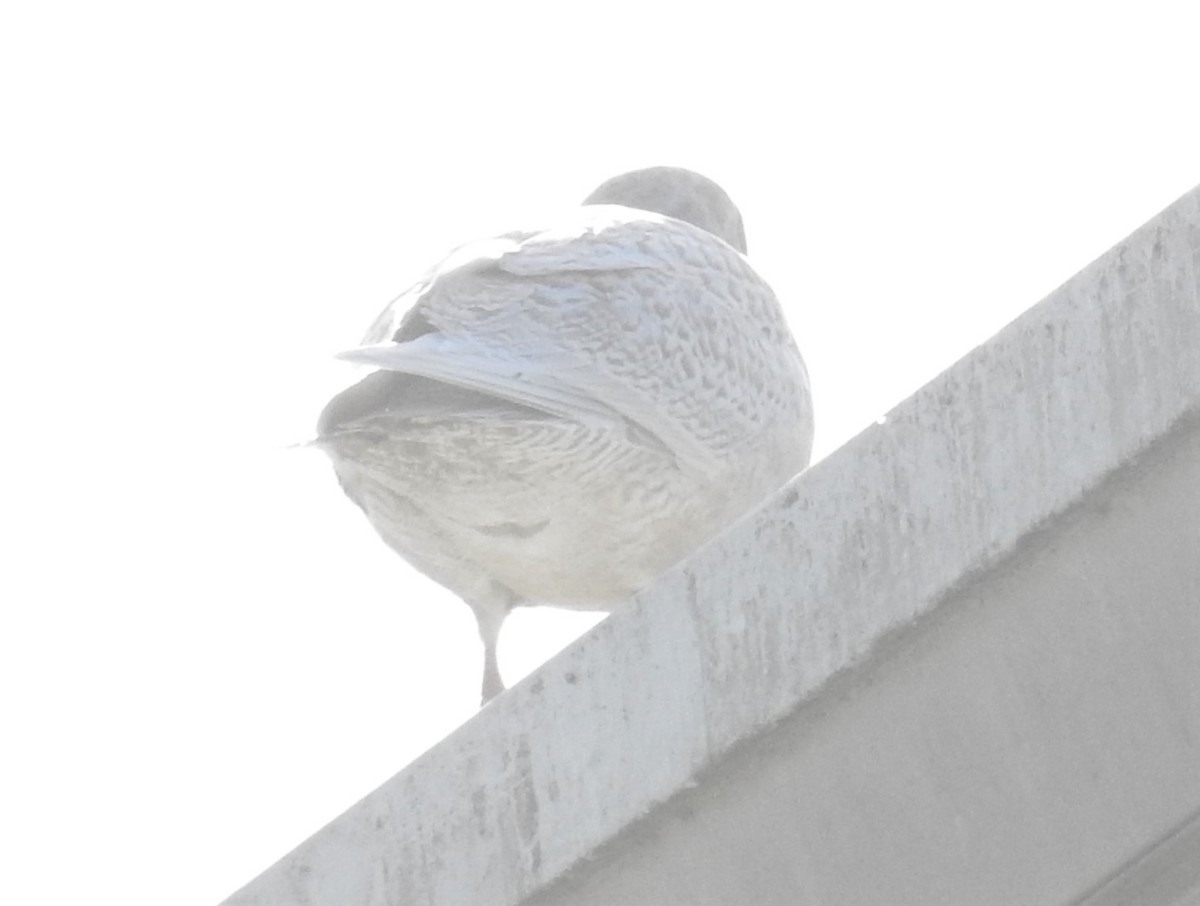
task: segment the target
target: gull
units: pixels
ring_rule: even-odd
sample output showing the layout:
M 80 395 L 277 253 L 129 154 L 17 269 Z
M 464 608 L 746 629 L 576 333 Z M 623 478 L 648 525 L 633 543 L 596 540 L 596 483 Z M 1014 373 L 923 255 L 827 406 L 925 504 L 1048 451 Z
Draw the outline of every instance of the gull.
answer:
M 319 417 L 316 444 L 331 458 L 339 484 L 390 547 L 414 567 L 460 596 L 473 611 L 484 647 L 483 703 L 504 689 L 496 658 L 501 624 L 515 606 L 545 605 L 584 610 L 612 610 L 775 492 L 808 464 L 814 430 L 808 374 L 776 296 L 748 262 L 741 215 L 726 193 L 709 178 L 682 168 L 653 167 L 616 176 L 544 227 L 472 242 L 452 252 L 384 310 L 357 347 L 338 356 L 377 369 L 330 400 Z

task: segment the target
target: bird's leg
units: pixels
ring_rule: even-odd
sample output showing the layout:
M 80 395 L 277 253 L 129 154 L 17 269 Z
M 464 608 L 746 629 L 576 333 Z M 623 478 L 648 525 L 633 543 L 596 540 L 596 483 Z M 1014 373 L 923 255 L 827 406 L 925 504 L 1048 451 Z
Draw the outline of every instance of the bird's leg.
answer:
M 489 641 L 484 639 L 484 662 L 481 706 L 506 689 L 498 669 L 497 656 L 497 648 L 495 640 Z
M 481 707 L 505 689 L 498 667 L 497 650 L 499 633 L 504 620 L 511 606 L 507 600 L 502 603 L 489 601 L 490 602 L 476 602 L 471 605 L 476 617 L 480 635 L 484 648 L 484 654 Z

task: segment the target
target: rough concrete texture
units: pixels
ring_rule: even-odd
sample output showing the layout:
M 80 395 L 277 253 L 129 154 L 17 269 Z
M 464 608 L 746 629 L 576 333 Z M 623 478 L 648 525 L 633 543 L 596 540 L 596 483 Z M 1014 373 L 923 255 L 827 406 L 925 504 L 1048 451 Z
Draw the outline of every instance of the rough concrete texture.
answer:
M 1200 880 L 1200 618 L 1200 188 L 1189 194 L 785 490 L 778 497 L 658 583 L 225 902 L 338 906 L 390 904 L 1044 903 L 1193 902 Z

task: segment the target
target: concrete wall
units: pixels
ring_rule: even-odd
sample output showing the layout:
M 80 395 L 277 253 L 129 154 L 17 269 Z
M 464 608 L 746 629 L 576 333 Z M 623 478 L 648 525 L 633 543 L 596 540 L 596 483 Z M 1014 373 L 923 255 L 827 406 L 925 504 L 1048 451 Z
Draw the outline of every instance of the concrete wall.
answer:
M 730 753 L 702 782 L 611 843 L 602 858 L 529 903 L 586 906 L 605 904 L 1041 904 L 1070 902 L 1200 812 L 1200 432 L 1193 427 L 1139 460 L 1075 511 L 1028 539 L 1011 559 L 960 587 L 926 618 L 883 642 L 865 664 L 837 678 L 767 733 Z M 1200 848 L 1189 855 L 1193 883 L 1200 882 Z M 1153 902 L 1140 896 L 1114 902 Z
M 231 904 L 415 904 L 1179 903 L 1200 899 L 1200 412 L 1200 194 L 1190 193 L 790 487 L 600 626 L 227 901 Z

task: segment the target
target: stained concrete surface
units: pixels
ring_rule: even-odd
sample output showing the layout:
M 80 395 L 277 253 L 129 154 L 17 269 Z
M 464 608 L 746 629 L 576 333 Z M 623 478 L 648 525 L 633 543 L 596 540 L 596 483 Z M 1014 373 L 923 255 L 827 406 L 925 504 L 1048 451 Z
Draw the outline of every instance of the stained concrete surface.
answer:
M 734 751 L 694 787 L 615 840 L 596 860 L 529 904 L 747 904 L 1068 903 L 1200 811 L 1200 431 L 1194 425 L 1136 462 L 1070 513 L 1025 541 L 1009 560 L 956 590 L 933 613 L 885 642 L 870 663 L 833 680 L 818 696 L 759 738 Z M 1192 869 L 1190 883 L 1200 883 L 1200 853 L 1195 841 L 1170 864 Z M 1152 903 L 1141 888 L 1127 903 Z

